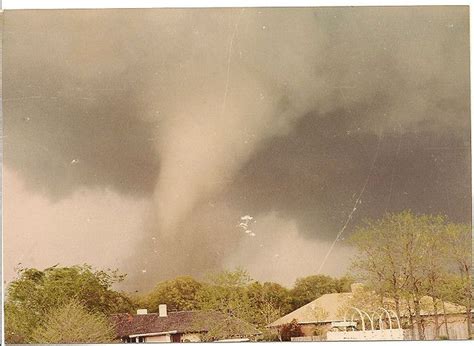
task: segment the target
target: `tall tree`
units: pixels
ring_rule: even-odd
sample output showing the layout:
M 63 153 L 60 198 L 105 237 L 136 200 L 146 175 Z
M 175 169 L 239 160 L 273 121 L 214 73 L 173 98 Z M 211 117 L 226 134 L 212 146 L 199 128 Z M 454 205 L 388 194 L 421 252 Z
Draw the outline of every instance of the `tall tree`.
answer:
M 381 300 L 386 297 L 390 297 L 394 300 L 396 313 L 400 316 L 401 312 L 400 308 L 402 297 L 402 293 L 407 283 L 407 278 L 403 274 L 403 264 L 400 258 L 402 252 L 397 239 L 396 240 L 397 229 L 400 225 L 395 216 L 387 214 L 382 220 L 364 220 L 364 224 L 360 227 L 358 227 L 350 239 L 351 243 L 358 251 L 353 260 L 352 269 L 359 279 L 366 283 L 379 294 Z
M 444 217 L 429 215 L 416 215 L 409 211 L 405 211 L 397 214 L 386 214 L 382 219 L 373 221 L 369 220 L 365 222 L 363 226 L 358 228 L 351 238 L 352 243 L 358 251 L 353 263 L 353 267 L 371 288 L 375 289 L 381 298 L 388 297 L 395 301 L 397 314 L 401 315 L 400 304 L 404 300 L 414 315 L 409 317 L 415 327 L 419 338 L 424 339 L 423 321 L 421 317 L 422 304 L 422 297 L 429 294 L 432 298 L 432 307 L 438 336 L 439 325 L 438 310 L 442 308 L 442 295 L 441 288 L 453 263 L 457 263 L 464 276 L 470 280 L 470 250 L 466 253 L 466 246 L 455 245 L 457 240 L 463 238 L 459 233 L 462 227 L 450 225 Z M 469 305 L 470 289 L 466 285 L 465 296 Z M 464 237 L 464 244 L 470 244 Z
M 469 337 L 472 335 L 472 314 L 471 312 L 473 307 L 472 268 L 472 230 L 468 225 L 462 224 L 449 224 L 446 229 L 445 235 L 445 239 L 449 247 L 448 255 L 457 268 L 459 275 L 459 280 L 461 284 L 461 290 L 459 303 L 466 307 L 466 313 L 467 317 L 466 322 Z
M 450 265 L 447 262 L 447 257 L 449 250 L 449 244 L 445 241 L 446 227 L 444 218 L 438 216 L 437 218 L 433 218 L 427 230 L 423 235 L 426 249 L 426 257 L 422 264 L 426 273 L 426 281 L 425 279 L 426 290 L 431 297 L 433 310 L 435 338 L 439 340 L 440 334 L 440 322 L 439 315 L 443 310 L 443 296 L 442 288 L 444 284 L 448 279 L 447 267 Z M 446 325 L 446 316 L 444 313 L 444 320 Z M 446 332 L 448 335 L 448 330 L 446 327 Z
M 207 279 L 199 293 L 199 307 L 204 310 L 214 310 L 223 312 L 248 321 L 252 321 L 253 312 L 248 294 L 247 287 L 252 281 L 246 270 L 239 268 L 233 271 L 224 271 L 209 275 Z
M 291 292 L 293 308 L 294 310 L 316 299 L 325 294 L 332 293 L 337 293 L 347 288 L 345 281 L 340 281 L 329 276 L 325 275 L 315 275 L 302 278 L 298 278 Z
M 194 310 L 199 307 L 199 293 L 203 285 L 191 277 L 185 276 L 159 283 L 149 294 L 142 299 L 142 303 L 152 312 L 157 312 L 160 304 L 167 304 L 169 310 L 176 310 L 181 311 Z
M 292 310 L 291 303 L 291 298 L 289 290 L 279 284 L 271 282 L 259 283 L 261 282 L 252 282 L 247 288 L 247 293 L 253 312 L 253 318 L 251 322 L 258 327 L 265 328 L 266 326 L 280 317 L 288 313 Z

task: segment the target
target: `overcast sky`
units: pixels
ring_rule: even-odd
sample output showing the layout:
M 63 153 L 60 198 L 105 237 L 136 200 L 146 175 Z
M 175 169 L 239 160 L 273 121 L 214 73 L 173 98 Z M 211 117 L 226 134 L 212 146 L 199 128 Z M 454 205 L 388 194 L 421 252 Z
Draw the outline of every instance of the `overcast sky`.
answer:
M 89 263 L 98 267 L 118 268 L 128 274 L 130 287 L 144 289 L 162 279 L 185 274 L 200 276 L 212 270 L 242 266 L 255 278 L 291 285 L 297 277 L 320 272 L 338 276 L 346 272 L 352 250 L 347 246 L 347 237 L 363 218 L 409 209 L 419 213 L 442 214 L 457 222 L 470 222 L 469 18 L 467 6 L 393 8 L 207 9 L 6 11 L 4 17 L 4 216 L 5 276 L 10 281 L 15 265 L 44 267 L 49 265 Z M 330 246 L 351 214 L 347 228 L 321 268 Z M 251 234 L 238 227 L 243 215 L 251 215 Z

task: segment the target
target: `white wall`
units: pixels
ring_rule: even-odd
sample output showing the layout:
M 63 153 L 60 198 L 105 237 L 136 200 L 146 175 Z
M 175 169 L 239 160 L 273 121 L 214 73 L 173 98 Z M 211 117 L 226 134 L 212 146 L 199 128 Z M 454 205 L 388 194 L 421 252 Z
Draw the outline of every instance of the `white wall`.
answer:
M 164 335 L 148 336 L 145 338 L 145 342 L 171 342 L 171 338 L 169 334 L 168 335 Z

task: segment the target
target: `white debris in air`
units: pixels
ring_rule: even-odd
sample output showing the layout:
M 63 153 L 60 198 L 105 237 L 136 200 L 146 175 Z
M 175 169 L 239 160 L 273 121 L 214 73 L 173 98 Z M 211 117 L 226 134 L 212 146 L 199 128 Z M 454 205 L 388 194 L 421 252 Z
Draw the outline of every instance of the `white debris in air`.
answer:
M 255 223 L 257 221 L 251 221 L 254 219 L 253 217 L 249 215 L 245 215 L 240 218 L 242 222 L 240 222 L 237 226 L 245 232 L 245 234 L 247 234 L 251 236 L 255 236 L 256 234 L 252 231 L 249 228 L 250 223 L 253 222 Z

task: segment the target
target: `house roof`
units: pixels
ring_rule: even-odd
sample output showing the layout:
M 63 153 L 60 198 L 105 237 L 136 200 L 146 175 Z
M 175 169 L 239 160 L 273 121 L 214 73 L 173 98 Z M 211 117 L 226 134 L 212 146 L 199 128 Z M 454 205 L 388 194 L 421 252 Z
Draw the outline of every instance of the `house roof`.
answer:
M 220 312 L 214 311 L 182 311 L 180 312 L 169 312 L 167 317 L 161 317 L 156 313 L 151 313 L 140 315 L 132 315 L 127 313 L 115 314 L 110 317 L 111 323 L 115 327 L 116 335 L 120 338 L 135 335 L 169 332 L 183 333 L 198 332 L 208 332 L 217 329 L 223 329 L 225 333 L 228 337 L 243 337 L 261 334 L 254 326 L 242 320 Z
M 300 323 L 319 322 L 319 323 L 324 322 L 340 321 L 339 310 L 343 306 L 352 298 L 352 293 L 333 293 L 329 294 L 326 294 L 313 301 L 282 317 L 269 325 L 270 327 L 277 326 L 289 323 L 294 319 Z
M 326 294 L 271 323 L 267 327 L 275 327 L 289 323 L 294 320 L 301 324 L 318 323 L 325 323 L 338 321 L 342 321 L 344 317 L 344 311 L 347 311 L 350 306 L 352 306 L 351 301 L 353 294 L 351 291 L 346 293 L 336 293 Z M 423 296 L 420 301 L 421 310 L 420 313 L 425 316 L 433 315 L 432 298 L 428 296 Z M 457 314 L 465 312 L 465 308 L 449 302 L 445 302 L 445 309 L 448 314 Z M 401 315 L 408 315 L 407 306 L 402 303 L 401 310 Z M 393 305 L 393 300 L 385 299 L 386 305 L 390 306 Z M 370 314 L 373 311 L 366 311 Z

